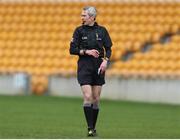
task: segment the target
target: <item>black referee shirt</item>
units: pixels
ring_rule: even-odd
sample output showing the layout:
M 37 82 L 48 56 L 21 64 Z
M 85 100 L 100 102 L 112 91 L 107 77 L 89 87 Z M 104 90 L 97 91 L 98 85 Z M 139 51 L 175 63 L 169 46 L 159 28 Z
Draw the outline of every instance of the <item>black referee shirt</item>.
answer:
M 78 55 L 81 57 L 79 54 L 80 54 L 80 50 L 85 49 L 91 50 L 92 49 L 96 49 L 100 53 L 100 57 L 105 57 L 110 58 L 111 54 L 111 50 L 112 42 L 108 32 L 105 27 L 101 26 L 99 26 L 95 21 L 95 24 L 93 26 L 83 25 L 76 28 L 73 34 L 73 37 L 70 44 L 70 54 Z M 105 49 L 105 54 L 104 52 Z

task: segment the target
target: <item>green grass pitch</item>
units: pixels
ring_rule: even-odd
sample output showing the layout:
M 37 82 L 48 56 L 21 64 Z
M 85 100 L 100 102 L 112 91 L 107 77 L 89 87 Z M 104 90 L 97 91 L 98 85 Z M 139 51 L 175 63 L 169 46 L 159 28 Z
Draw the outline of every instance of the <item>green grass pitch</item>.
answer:
M 82 105 L 82 99 L 80 98 L 50 97 L 52 96 L 0 96 L 0 138 L 41 138 L 45 139 L 52 138 L 50 139 L 73 138 L 87 138 L 86 133 L 87 133 L 85 119 L 83 114 Z M 153 104 L 140 103 L 119 101 L 101 100 L 100 108 L 101 107 L 97 128 L 98 134 L 98 138 L 104 139 L 105 138 L 149 138 L 180 138 L 180 106 L 173 105 Z

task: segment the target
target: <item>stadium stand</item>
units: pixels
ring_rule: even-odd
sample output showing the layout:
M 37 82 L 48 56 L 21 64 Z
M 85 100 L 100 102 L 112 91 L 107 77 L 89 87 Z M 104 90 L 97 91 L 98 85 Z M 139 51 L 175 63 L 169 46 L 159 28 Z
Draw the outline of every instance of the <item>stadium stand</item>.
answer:
M 150 51 L 146 53 L 139 52 L 135 53 L 132 60 L 128 61 L 119 61 L 115 63 L 114 64 L 111 69 L 113 72 L 113 69 L 116 73 L 117 74 L 124 74 L 124 76 L 129 76 L 131 77 L 136 76 L 140 76 L 143 78 L 176 78 L 180 76 L 180 53 L 179 55 L 180 48 L 178 45 L 180 42 L 176 41 L 179 39 L 180 41 L 180 36 L 178 35 L 176 36 L 174 36 L 170 42 L 171 43 L 163 44 L 157 44 L 153 45 Z
M 76 74 L 76 65 L 77 57 L 73 57 L 69 55 L 69 44 L 73 31 L 77 25 L 81 25 L 80 16 L 80 9 L 85 5 L 90 4 L 96 6 L 99 12 L 99 15 L 97 21 L 107 27 L 113 40 L 113 45 L 112 62 L 107 72 L 108 76 L 136 77 L 139 76 L 145 78 L 154 78 L 158 76 L 162 78 L 174 78 L 180 76 L 180 57 L 178 51 L 180 50 L 178 45 L 180 42 L 179 28 L 180 30 L 180 3 L 173 1 L 169 1 L 161 3 L 161 1 L 152 2 L 138 1 L 131 2 L 126 0 L 120 2 L 113 0 L 106 2 L 94 2 L 84 1 L 80 2 L 57 1 L 53 3 L 49 0 L 36 2 L 31 0 L 25 2 L 12 0 L 6 1 L 2 0 L 0 6 L 0 73 L 13 73 L 22 72 L 32 76 L 31 85 L 32 91 L 42 93 L 47 90 L 48 82 L 48 76 L 55 74 L 68 77 Z M 165 43 L 161 40 L 168 35 L 168 42 Z M 147 52 L 143 52 L 149 44 L 150 47 Z M 128 58 L 129 55 L 133 57 Z

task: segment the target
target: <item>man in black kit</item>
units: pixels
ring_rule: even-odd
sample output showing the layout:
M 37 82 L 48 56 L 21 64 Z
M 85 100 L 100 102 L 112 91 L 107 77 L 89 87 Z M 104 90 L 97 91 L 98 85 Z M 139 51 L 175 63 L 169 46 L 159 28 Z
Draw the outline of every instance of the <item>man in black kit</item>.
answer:
M 105 83 L 105 73 L 107 66 L 107 64 L 110 58 L 111 54 L 111 48 L 112 44 L 111 39 L 108 32 L 105 27 L 98 25 L 96 21 L 95 23 L 97 13 L 96 8 L 92 6 L 88 6 L 83 8 L 81 16 L 82 21 L 82 25 L 76 28 L 74 32 L 73 37 L 70 44 L 70 54 L 79 56 L 77 78 L 82 90 L 83 94 L 83 100 L 84 98 L 83 106 L 85 117 L 87 122 L 88 130 L 88 136 L 94 136 L 96 135 L 96 131 L 95 127 L 98 115 L 99 109 L 99 105 L 100 95 L 103 83 L 104 85 Z

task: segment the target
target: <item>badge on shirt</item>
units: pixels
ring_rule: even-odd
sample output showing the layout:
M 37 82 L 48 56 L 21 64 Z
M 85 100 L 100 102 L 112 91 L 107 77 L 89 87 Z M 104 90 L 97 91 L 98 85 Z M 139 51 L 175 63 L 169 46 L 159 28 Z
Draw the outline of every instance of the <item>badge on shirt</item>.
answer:
M 85 36 L 81 38 L 83 39 L 81 40 L 86 40 L 87 38 L 87 36 Z
M 102 40 L 101 37 L 100 39 L 97 32 L 96 34 L 96 40 Z

